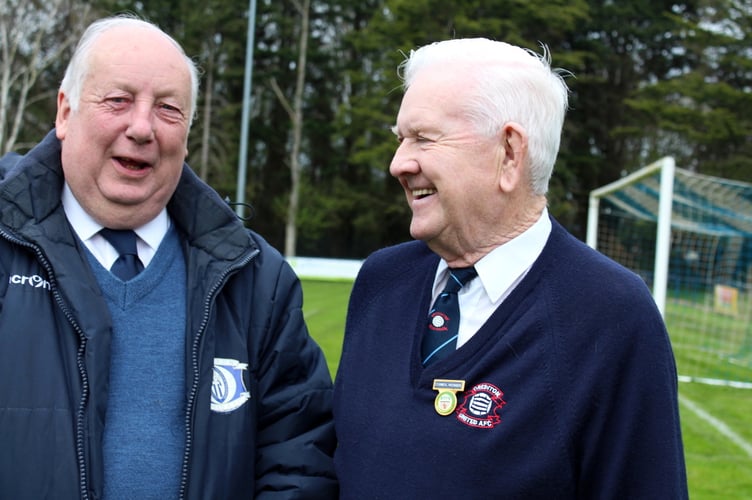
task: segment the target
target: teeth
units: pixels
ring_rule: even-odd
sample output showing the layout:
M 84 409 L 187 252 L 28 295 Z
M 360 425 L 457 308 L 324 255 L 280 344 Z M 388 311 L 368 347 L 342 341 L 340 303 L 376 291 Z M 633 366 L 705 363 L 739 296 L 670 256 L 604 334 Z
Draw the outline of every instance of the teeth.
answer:
M 125 159 L 120 159 L 120 164 L 129 169 L 136 170 L 141 169 L 145 167 L 145 164 L 140 162 L 136 162 L 131 160 Z
M 436 189 L 431 189 L 426 188 L 422 189 L 416 189 L 412 191 L 412 195 L 415 197 L 419 197 L 426 196 L 436 193 Z

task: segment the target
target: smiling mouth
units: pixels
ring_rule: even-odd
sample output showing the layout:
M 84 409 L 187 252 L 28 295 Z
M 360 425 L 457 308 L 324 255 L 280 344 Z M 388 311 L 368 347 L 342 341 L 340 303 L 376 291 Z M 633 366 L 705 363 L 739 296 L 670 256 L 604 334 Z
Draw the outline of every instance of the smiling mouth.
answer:
M 434 194 L 437 192 L 436 189 L 426 188 L 422 188 L 424 189 L 416 189 L 412 190 L 412 196 L 417 199 L 421 199 Z
M 148 163 L 135 161 L 127 158 L 122 157 L 118 157 L 114 159 L 116 159 L 120 165 L 127 169 L 132 170 L 141 170 L 146 168 L 150 165 Z

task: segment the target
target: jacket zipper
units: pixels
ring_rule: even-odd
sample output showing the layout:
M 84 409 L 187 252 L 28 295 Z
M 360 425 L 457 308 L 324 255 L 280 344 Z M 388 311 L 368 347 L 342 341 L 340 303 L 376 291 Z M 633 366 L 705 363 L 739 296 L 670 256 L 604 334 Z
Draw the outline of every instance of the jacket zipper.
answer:
M 79 473 L 79 486 L 82 500 L 88 500 L 88 482 L 86 460 L 84 449 L 84 410 L 88 397 L 89 389 L 88 376 L 83 359 L 87 341 L 85 335 L 75 319 L 70 313 L 57 288 L 56 278 L 48 261 L 38 246 L 19 239 L 0 228 L 0 235 L 10 242 L 17 245 L 31 249 L 34 253 L 39 263 L 45 270 L 50 281 L 50 290 L 57 304 L 79 337 L 80 343 L 76 360 L 82 384 L 82 394 L 76 414 L 76 454 Z
M 191 358 L 193 374 L 191 384 L 191 388 L 186 406 L 185 421 L 186 434 L 185 435 L 185 445 L 182 469 L 181 474 L 179 499 L 184 500 L 186 496 L 187 483 L 189 470 L 189 465 L 192 449 L 192 425 L 195 409 L 195 400 L 199 382 L 199 371 L 198 366 L 199 344 L 207 326 L 212 302 L 217 292 L 225 283 L 228 276 L 234 271 L 246 266 L 261 251 L 256 249 L 245 258 L 234 266 L 227 268 L 222 274 L 219 279 L 209 292 L 204 303 L 202 320 L 200 326 L 191 346 Z

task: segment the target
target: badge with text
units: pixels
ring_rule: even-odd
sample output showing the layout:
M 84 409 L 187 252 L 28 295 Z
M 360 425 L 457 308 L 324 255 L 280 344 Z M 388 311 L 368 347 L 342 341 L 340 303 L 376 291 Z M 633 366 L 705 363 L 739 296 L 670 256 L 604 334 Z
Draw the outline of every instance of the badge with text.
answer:
M 484 429 L 492 429 L 502 421 L 498 413 L 506 403 L 503 398 L 504 394 L 497 386 L 489 383 L 481 383 L 474 386 L 469 392 L 465 393 L 463 402 L 457 412 L 457 417 L 458 421 L 470 427 Z
M 457 398 L 456 393 L 464 390 L 465 384 L 465 380 L 434 379 L 433 384 L 433 390 L 439 391 L 435 399 L 434 404 L 435 411 L 442 416 L 446 416 L 452 413 L 455 409 L 457 405 Z

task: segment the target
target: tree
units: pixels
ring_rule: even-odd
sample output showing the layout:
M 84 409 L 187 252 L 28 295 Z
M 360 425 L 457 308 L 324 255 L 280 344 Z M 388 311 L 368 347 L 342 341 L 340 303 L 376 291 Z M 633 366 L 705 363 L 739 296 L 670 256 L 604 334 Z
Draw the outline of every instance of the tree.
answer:
M 726 0 L 599 2 L 592 0 L 470 0 L 455 3 L 441 0 L 309 0 L 307 47 L 301 52 L 301 1 L 259 0 L 255 33 L 253 88 L 246 195 L 257 215 L 246 223 L 288 254 L 362 258 L 377 248 L 409 239 L 410 214 L 400 186 L 387 172 L 396 144 L 391 131 L 402 95 L 396 68 L 410 50 L 433 41 L 459 37 L 482 36 L 537 49 L 542 42 L 550 49 L 554 65 L 570 70 L 571 104 L 549 193 L 549 210 L 577 235 L 583 235 L 588 192 L 662 155 L 673 154 L 680 164 L 701 172 L 752 180 L 751 62 L 749 35 L 752 31 L 749 2 Z M 188 163 L 223 196 L 232 198 L 235 194 L 247 27 L 246 4 L 221 0 L 118 0 L 29 2 L 0 0 L 0 150 L 25 147 L 53 126 L 56 90 L 87 6 L 104 14 L 129 10 L 148 18 L 173 35 L 202 69 L 198 114 L 190 133 Z
M 0 19 L 0 93 L 0 155 L 16 149 L 18 140 L 24 126 L 38 118 L 27 111 L 29 106 L 42 99 L 54 98 L 57 88 L 36 89 L 36 84 L 45 71 L 60 59 L 62 54 L 75 43 L 82 30 L 82 24 L 86 21 L 89 8 L 86 4 L 77 4 L 64 0 L 52 0 L 42 3 L 19 0 L 2 0 Z M 71 23 L 61 22 L 61 18 Z
M 298 0 L 293 0 L 293 4 L 300 14 L 300 30 L 296 71 L 297 76 L 292 106 L 280 88 L 275 79 L 271 79 L 270 83 L 275 93 L 290 117 L 292 127 L 291 148 L 289 162 L 291 181 L 286 223 L 285 253 L 287 257 L 296 255 L 297 219 L 299 204 L 301 168 L 300 158 L 303 124 L 303 95 L 305 84 L 306 66 L 309 26 L 310 0 L 303 0 L 302 5 Z
M 402 94 L 396 68 L 409 51 L 430 42 L 459 37 L 481 36 L 537 48 L 540 41 L 549 44 L 557 58 L 557 63 L 566 67 L 581 59 L 579 53 L 561 47 L 578 20 L 588 15 L 584 1 L 486 1 L 448 2 L 437 0 L 389 0 L 381 2 L 364 2 L 349 10 L 345 23 L 342 56 L 348 63 L 341 74 L 349 90 L 339 106 L 336 133 L 346 154 L 340 173 L 328 186 L 346 186 L 337 192 L 341 196 L 326 206 L 337 206 L 335 218 L 354 235 L 353 253 L 361 256 L 377 247 L 408 239 L 409 211 L 399 184 L 388 174 L 389 164 L 397 143 L 390 129 L 394 122 Z
M 670 155 L 675 157 L 679 166 L 708 174 L 748 181 L 752 179 L 752 61 L 749 36 L 752 31 L 752 8 L 742 2 L 728 1 L 707 2 L 694 18 L 676 14 L 675 36 L 681 40 L 682 49 L 694 64 L 678 68 L 673 72 L 642 87 L 627 103 L 643 124 L 639 135 L 649 158 Z
M 683 52 L 681 39 L 671 35 L 678 29 L 677 14 L 688 20 L 696 11 L 695 2 L 640 0 L 631 2 L 611 2 L 589 1 L 588 16 L 580 21 L 566 43 L 584 56 L 581 64 L 571 68 L 576 76 L 571 81 L 571 107 L 564 133 L 560 162 L 567 164 L 572 173 L 566 194 L 571 197 L 576 212 L 568 226 L 577 236 L 584 237 L 588 195 L 590 191 L 614 180 L 645 163 L 642 140 L 645 136 L 642 119 L 631 109 L 629 100 L 647 84 L 667 78 L 679 68 L 693 68 L 696 63 L 689 55 Z

